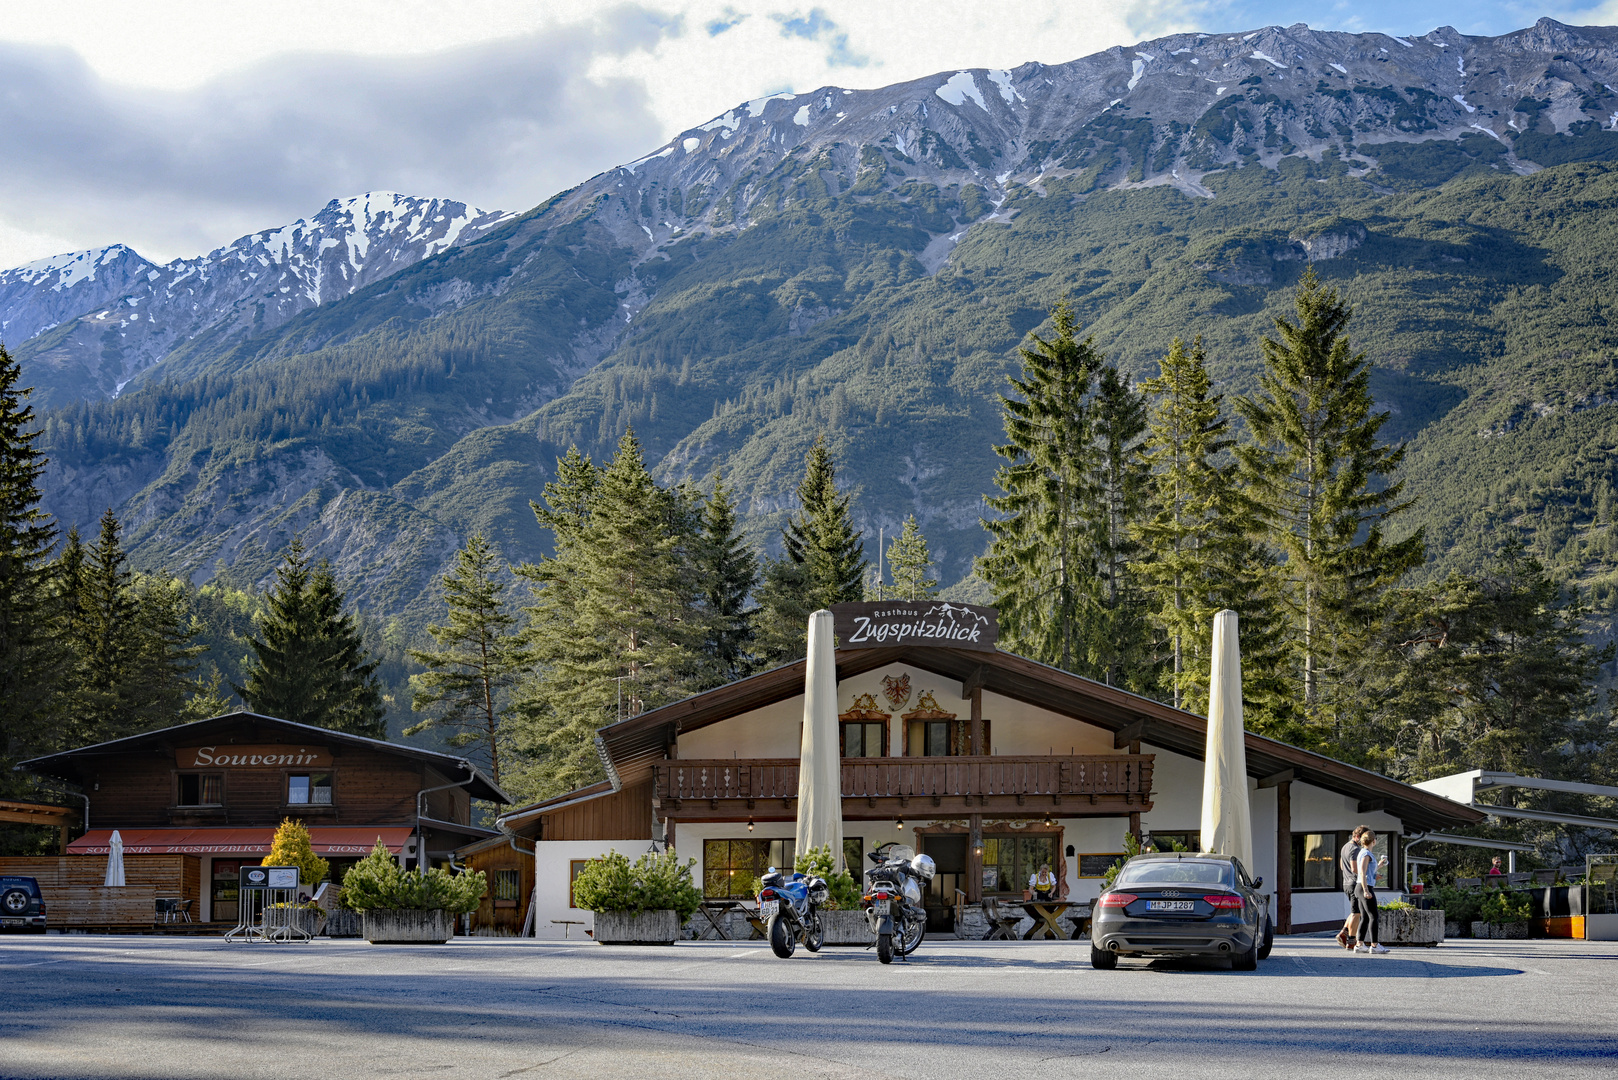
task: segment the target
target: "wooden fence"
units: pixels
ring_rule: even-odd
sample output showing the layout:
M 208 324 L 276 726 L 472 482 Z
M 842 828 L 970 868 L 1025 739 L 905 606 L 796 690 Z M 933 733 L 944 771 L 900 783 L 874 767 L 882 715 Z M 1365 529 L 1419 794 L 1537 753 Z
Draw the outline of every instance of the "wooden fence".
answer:
M 104 887 L 107 856 L 70 856 L 0 857 L 0 876 L 25 876 L 37 879 L 47 910 L 48 925 L 54 928 L 151 925 L 154 920 L 155 902 L 158 897 L 176 897 L 192 900 L 193 918 L 197 918 L 201 895 L 200 858 L 182 855 L 125 855 L 125 887 Z

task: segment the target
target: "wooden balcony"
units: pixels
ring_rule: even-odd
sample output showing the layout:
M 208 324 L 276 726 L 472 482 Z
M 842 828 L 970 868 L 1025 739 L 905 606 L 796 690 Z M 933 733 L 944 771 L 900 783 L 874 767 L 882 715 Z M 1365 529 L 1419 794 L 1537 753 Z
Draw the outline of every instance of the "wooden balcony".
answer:
M 899 816 L 952 817 L 973 814 L 1011 817 L 1050 813 L 1059 816 L 1122 816 L 1151 809 L 1152 755 L 1090 755 L 1082 756 L 976 756 L 913 758 L 847 758 L 841 767 L 845 819 L 879 819 Z M 654 765 L 653 806 L 658 817 L 691 820 L 781 819 L 795 816 L 799 777 L 798 759 L 671 760 Z

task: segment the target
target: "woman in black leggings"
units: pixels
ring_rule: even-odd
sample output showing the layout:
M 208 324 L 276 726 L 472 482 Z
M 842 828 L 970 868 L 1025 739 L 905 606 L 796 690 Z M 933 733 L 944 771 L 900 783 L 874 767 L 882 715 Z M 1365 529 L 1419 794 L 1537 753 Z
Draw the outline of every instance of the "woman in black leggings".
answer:
M 1374 832 L 1366 829 L 1359 841 L 1361 849 L 1355 860 L 1357 885 L 1356 892 L 1356 906 L 1360 915 L 1356 952 L 1381 954 L 1389 951 L 1379 941 L 1378 903 L 1375 891 L 1378 857 L 1373 851 L 1378 839 Z

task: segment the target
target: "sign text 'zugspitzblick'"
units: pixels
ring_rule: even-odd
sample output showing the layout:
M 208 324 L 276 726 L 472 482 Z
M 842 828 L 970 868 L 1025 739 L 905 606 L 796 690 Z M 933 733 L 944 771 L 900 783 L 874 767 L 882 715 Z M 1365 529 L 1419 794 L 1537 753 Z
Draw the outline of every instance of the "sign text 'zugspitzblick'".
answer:
M 831 606 L 839 648 L 891 647 L 899 645 L 928 646 L 994 651 L 998 631 L 996 608 L 929 600 L 917 602 L 885 601 L 844 603 Z

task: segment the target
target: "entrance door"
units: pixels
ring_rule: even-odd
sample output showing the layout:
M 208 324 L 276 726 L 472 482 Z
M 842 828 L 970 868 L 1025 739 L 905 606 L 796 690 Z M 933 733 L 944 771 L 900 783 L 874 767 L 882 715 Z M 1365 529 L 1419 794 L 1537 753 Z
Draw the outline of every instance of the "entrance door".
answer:
M 954 909 L 957 889 L 965 890 L 968 838 L 963 835 L 921 835 L 922 851 L 933 859 L 937 871 L 924 896 L 924 902 L 927 909 L 929 932 L 954 932 Z
M 238 899 L 239 869 L 245 862 L 240 859 L 216 859 L 212 861 L 210 921 L 219 922 L 236 922 L 238 918 Z M 257 859 L 249 859 L 246 864 L 256 864 Z

